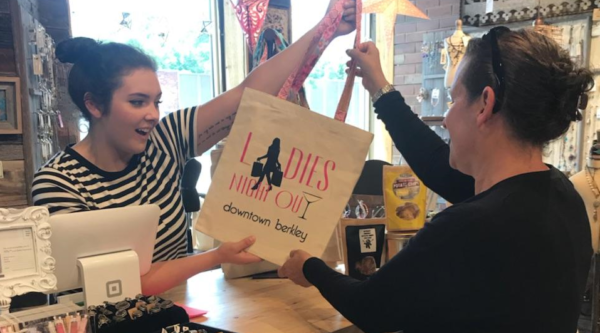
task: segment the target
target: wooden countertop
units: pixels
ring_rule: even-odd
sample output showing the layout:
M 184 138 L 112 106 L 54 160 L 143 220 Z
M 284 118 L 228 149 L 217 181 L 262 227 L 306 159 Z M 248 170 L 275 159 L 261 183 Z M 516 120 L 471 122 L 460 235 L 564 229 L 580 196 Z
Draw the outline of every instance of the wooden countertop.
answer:
M 245 278 L 229 280 L 225 279 L 221 270 L 215 270 L 199 274 L 189 279 L 187 283 L 171 290 L 160 296 L 191 307 L 209 311 L 206 316 L 191 320 L 209 326 L 240 333 L 294 333 L 333 332 L 342 333 L 360 332 L 327 302 L 314 287 L 304 288 L 295 285 L 286 279 L 255 279 Z

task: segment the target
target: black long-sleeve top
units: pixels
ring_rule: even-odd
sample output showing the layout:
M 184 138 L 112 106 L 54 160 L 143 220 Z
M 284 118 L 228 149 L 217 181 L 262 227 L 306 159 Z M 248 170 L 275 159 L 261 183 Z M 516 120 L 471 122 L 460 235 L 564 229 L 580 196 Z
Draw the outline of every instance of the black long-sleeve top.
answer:
M 583 201 L 567 178 L 556 169 L 519 175 L 502 181 L 486 191 L 475 195 L 473 178 L 451 168 L 449 164 L 449 147 L 411 111 L 400 94 L 396 92 L 384 95 L 375 105 L 378 116 L 383 122 L 399 150 L 423 182 L 430 188 L 454 204 L 436 216 L 409 241 L 408 245 L 368 280 L 363 282 L 335 272 L 317 258 L 310 258 L 302 268 L 306 277 L 336 309 L 365 332 L 393 332 L 402 330 L 406 333 L 427 332 L 520 332 L 575 333 L 592 253 L 590 229 Z

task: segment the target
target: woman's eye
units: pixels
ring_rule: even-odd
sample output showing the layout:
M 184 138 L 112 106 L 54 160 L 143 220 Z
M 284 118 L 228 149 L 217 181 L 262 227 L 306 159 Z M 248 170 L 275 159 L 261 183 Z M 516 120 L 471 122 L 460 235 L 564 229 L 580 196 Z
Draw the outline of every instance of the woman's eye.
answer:
M 137 100 L 133 100 L 129 102 L 134 106 L 138 107 L 143 106 L 144 102 L 144 101 Z

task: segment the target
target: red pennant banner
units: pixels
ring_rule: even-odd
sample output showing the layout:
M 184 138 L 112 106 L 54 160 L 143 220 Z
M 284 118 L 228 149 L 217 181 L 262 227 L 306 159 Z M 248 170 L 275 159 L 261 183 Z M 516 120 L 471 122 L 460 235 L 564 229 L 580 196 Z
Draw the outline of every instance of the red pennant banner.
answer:
M 269 0 L 238 0 L 237 5 L 232 0 L 231 3 L 236 12 L 236 15 L 247 38 L 247 40 L 251 53 L 254 52 L 260 33 L 262 27 L 268 10 Z

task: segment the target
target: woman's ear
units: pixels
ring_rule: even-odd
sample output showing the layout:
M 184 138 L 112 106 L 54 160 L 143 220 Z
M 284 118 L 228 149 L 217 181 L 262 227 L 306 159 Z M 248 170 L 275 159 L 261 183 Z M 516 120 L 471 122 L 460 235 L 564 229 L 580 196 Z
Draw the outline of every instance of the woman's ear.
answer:
M 495 93 L 491 87 L 486 86 L 482 92 L 481 96 L 478 103 L 480 108 L 477 117 L 477 125 L 481 126 L 488 122 L 487 121 L 491 119 L 495 112 L 493 112 L 496 99 L 495 97 Z
M 98 104 L 93 101 L 93 97 L 91 93 L 87 92 L 84 96 L 84 103 L 92 118 L 96 119 L 100 119 L 102 117 L 103 113 L 101 108 Z

